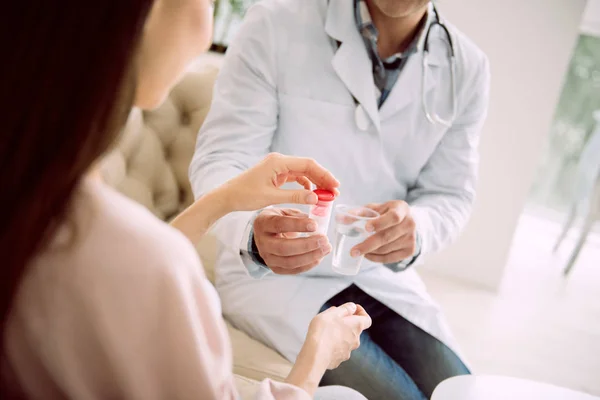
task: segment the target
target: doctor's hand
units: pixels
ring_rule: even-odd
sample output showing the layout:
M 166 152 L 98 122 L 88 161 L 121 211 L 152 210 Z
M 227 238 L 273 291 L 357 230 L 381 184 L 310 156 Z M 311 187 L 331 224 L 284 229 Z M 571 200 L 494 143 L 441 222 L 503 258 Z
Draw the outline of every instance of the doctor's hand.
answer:
M 368 232 L 374 232 L 374 234 L 351 250 L 351 255 L 356 256 L 363 255 L 368 259 L 374 262 L 383 263 L 394 263 L 402 261 L 413 256 L 416 249 L 416 225 L 414 220 L 410 214 L 410 209 L 407 203 L 403 201 L 391 201 L 381 204 L 370 204 L 366 206 L 378 212 L 380 217 L 367 223 L 366 228 Z
M 299 237 L 299 233 L 310 232 L 315 232 L 317 228 L 316 223 L 305 214 L 297 210 L 291 209 L 273 209 L 264 209 L 256 218 L 254 222 L 254 240 L 260 255 L 266 264 L 274 273 L 282 275 L 291 275 L 305 272 L 317 266 L 324 257 L 331 252 L 331 246 L 326 235 L 314 235 L 306 237 Z
M 311 181 L 318 187 L 331 190 L 337 192 L 336 188 L 339 187 L 339 183 L 331 173 L 312 159 L 308 158 L 286 156 L 278 153 L 271 153 L 255 166 L 249 169 L 238 176 L 225 183 L 221 189 L 225 192 L 230 211 L 248 211 L 257 210 L 271 205 L 288 203 L 301 204 L 317 204 L 317 195 L 311 191 Z M 304 189 L 292 190 L 280 189 L 286 182 L 298 182 Z

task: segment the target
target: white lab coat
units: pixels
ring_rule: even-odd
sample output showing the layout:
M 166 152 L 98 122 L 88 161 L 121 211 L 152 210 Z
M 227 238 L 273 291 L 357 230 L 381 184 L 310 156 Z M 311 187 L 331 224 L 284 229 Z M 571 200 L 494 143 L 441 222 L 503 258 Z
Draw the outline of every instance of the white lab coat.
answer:
M 456 67 L 458 115 L 451 129 L 427 122 L 421 107 L 422 52 L 412 55 L 384 105 L 378 110 L 371 62 L 355 23 L 352 0 L 265 0 L 252 7 L 229 49 L 215 87 L 212 107 L 199 136 L 190 174 L 195 195 L 199 196 L 253 165 L 270 152 L 312 157 L 333 173 L 341 181 L 341 194 L 336 202 L 361 205 L 403 199 L 409 203 L 422 241 L 422 255 L 427 255 L 444 247 L 456 237 L 468 219 L 474 198 L 478 161 L 478 142 L 488 103 L 489 70 L 486 56 L 456 29 L 450 26 L 457 54 Z M 260 280 L 250 277 L 239 250 L 246 250 L 252 213 L 233 213 L 220 221 L 213 230 L 220 243 L 216 272 L 216 285 L 222 299 L 224 314 L 233 324 L 293 360 L 300 350 L 310 321 L 328 299 L 353 283 L 415 324 L 457 350 L 439 309 L 430 297 L 414 268 L 396 274 L 382 265 L 365 261 L 359 274 L 353 278 L 337 275 L 331 269 L 331 256 L 326 257 L 314 270 L 299 276 L 278 276 L 271 273 Z M 427 96 L 449 91 L 449 66 L 446 43 L 432 33 Z M 362 132 L 356 125 L 354 97 L 363 105 L 369 118 L 369 128 Z M 441 115 L 447 115 L 448 104 L 443 102 L 436 106 Z M 331 226 L 328 234 L 333 244 Z

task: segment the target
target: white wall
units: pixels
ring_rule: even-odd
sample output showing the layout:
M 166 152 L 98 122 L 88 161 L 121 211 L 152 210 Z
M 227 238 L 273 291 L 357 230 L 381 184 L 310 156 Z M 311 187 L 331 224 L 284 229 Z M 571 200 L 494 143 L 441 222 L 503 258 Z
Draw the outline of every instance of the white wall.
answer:
M 596 36 L 600 36 L 600 0 L 588 0 L 588 4 L 584 13 L 583 21 L 581 29 L 583 33 L 584 33 Z
M 471 222 L 457 243 L 446 251 L 430 259 L 426 265 L 444 273 L 492 289 L 497 289 L 500 284 L 517 220 L 523 208 L 539 158 L 541 149 L 546 139 L 563 80 L 578 33 L 585 0 L 441 0 L 437 2 L 443 16 L 456 25 L 476 42 L 489 56 L 492 73 L 491 105 L 481 144 L 481 169 L 478 199 Z

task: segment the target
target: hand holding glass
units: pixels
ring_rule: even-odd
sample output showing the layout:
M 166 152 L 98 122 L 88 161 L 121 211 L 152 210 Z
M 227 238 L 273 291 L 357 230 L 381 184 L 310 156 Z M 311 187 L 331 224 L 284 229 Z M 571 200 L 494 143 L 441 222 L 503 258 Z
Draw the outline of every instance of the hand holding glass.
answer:
M 356 245 L 362 242 L 371 235 L 365 228 L 366 223 L 381 216 L 375 211 L 365 207 L 342 205 L 335 206 L 335 230 L 336 234 L 333 253 L 332 269 L 339 274 L 348 275 L 356 275 L 359 271 L 364 255 L 357 257 L 352 257 L 350 253 L 351 249 Z

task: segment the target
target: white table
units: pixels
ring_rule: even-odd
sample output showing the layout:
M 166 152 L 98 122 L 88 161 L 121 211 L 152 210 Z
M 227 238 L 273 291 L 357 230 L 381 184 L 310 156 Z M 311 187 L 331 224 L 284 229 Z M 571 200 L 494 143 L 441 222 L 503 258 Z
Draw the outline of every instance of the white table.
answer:
M 586 394 L 551 385 L 522 379 L 496 376 L 483 376 L 467 375 L 451 378 L 443 382 L 435 389 L 431 400 L 600 400 L 600 398 Z

